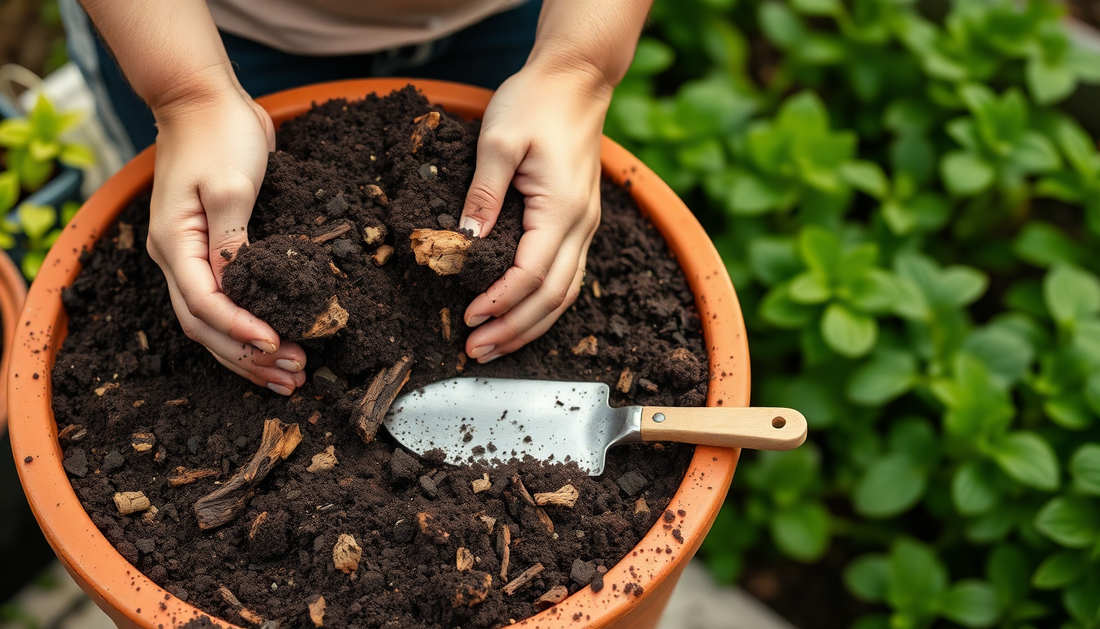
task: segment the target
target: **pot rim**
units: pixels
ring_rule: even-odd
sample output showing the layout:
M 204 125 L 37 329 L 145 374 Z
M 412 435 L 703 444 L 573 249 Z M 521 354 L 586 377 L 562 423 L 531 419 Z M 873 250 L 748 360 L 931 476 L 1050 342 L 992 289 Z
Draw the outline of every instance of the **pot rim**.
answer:
M 151 146 L 128 163 L 89 199 L 52 248 L 31 290 L 20 320 L 11 353 L 12 369 L 7 378 L 13 452 L 23 487 L 36 519 L 63 565 L 115 621 L 145 627 L 173 627 L 206 614 L 165 591 L 125 560 L 100 532 L 81 505 L 63 468 L 52 406 L 51 370 L 69 322 L 60 299 L 61 289 L 72 284 L 82 268 L 76 253 L 93 244 L 113 223 L 129 202 L 151 186 L 155 149 Z M 657 586 L 668 577 L 678 575 L 700 545 L 722 505 L 740 453 L 739 449 L 698 446 L 685 476 L 667 509 L 677 516 L 672 527 L 660 519 L 632 551 L 604 574 L 605 588 L 597 594 L 588 586 L 551 608 L 515 624 L 539 629 L 591 627 L 611 623 L 636 610 L 665 603 Z M 642 211 L 661 232 L 688 279 L 704 331 L 710 370 L 708 406 L 748 406 L 750 382 L 747 338 L 739 304 L 726 268 L 703 228 L 676 194 L 637 158 L 604 135 L 600 148 L 603 172 L 632 193 Z M 411 79 L 364 79 L 315 84 L 256 99 L 278 123 L 308 110 L 315 103 L 337 98 L 358 100 L 373 92 L 385 94 L 412 83 L 432 102 L 464 117 L 481 116 L 493 92 L 450 82 Z M 642 596 L 624 595 L 621 586 L 629 582 L 643 586 Z M 684 542 L 674 539 L 673 525 Z
M 6 377 L 11 357 L 11 350 L 21 310 L 27 296 L 27 286 L 22 274 L 6 252 L 0 252 L 0 325 L 2 323 L 0 341 L 0 437 L 5 433 L 7 418 L 7 402 Z

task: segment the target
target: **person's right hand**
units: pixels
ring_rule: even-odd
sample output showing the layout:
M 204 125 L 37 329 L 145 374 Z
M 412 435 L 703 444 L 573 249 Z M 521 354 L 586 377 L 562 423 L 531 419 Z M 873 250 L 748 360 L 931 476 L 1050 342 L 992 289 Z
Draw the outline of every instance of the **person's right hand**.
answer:
M 158 124 L 157 149 L 147 251 L 165 273 L 174 309 L 187 336 L 205 346 L 221 364 L 240 375 L 279 394 L 288 395 L 305 382 L 305 353 L 298 344 L 281 342 L 274 329 L 234 303 L 221 290 L 222 269 L 247 239 L 246 229 L 266 168 L 268 153 L 274 149 L 274 127 L 269 115 L 236 85 L 205 94 L 181 96 L 153 109 Z

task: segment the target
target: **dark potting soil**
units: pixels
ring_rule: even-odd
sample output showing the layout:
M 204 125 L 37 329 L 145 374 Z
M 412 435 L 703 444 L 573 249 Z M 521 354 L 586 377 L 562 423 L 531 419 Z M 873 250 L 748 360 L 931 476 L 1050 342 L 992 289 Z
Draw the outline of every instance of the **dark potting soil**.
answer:
M 690 446 L 640 444 L 612 450 L 603 477 L 589 478 L 572 465 L 517 462 L 491 469 L 451 466 L 398 449 L 384 430 L 365 445 L 351 425 L 374 373 L 408 356 L 414 362 L 406 389 L 461 375 L 603 381 L 612 388 L 612 404 L 701 405 L 706 398 L 707 368 L 700 327 L 685 280 L 658 232 L 642 218 L 628 193 L 604 182 L 603 217 L 588 258 L 588 281 L 574 307 L 542 338 L 483 367 L 460 354 L 469 331 L 461 321 L 466 304 L 509 266 L 521 231 L 522 199 L 511 196 L 493 234 L 470 245 L 461 273 L 444 277 L 416 263 L 408 242 L 414 228 L 452 229 L 472 174 L 478 126 L 443 115 L 412 153 L 413 119 L 436 109 L 409 88 L 386 98 L 327 102 L 282 127 L 249 230 L 253 245 L 239 254 L 226 273 L 227 291 L 307 349 L 309 381 L 289 400 L 233 376 L 183 334 L 173 314 L 162 274 L 146 253 L 148 197 L 126 209 L 118 225 L 83 257 L 84 270 L 63 296 L 70 328 L 53 369 L 53 400 L 68 472 L 78 496 L 100 530 L 130 562 L 167 590 L 214 616 L 240 624 L 277 619 L 283 628 L 310 627 L 324 597 L 324 626 L 352 628 L 496 628 L 540 611 L 534 601 L 553 588 L 601 587 L 604 571 L 628 553 L 660 516 L 680 482 L 693 450 Z M 241 500 L 242 510 L 221 527 L 201 530 L 193 506 L 248 465 L 260 447 L 265 423 L 275 418 L 301 432 L 301 443 Z M 348 314 L 346 326 L 327 338 L 302 338 L 334 295 Z M 569 483 L 580 494 L 574 506 L 531 506 L 524 495 L 555 491 Z M 122 516 L 115 494 L 141 491 L 153 507 Z M 537 564 L 544 570 L 509 596 L 503 587 Z M 381 267 L 371 259 L 383 244 L 395 248 Z M 442 308 L 451 312 L 450 340 L 443 338 Z M 489 488 L 474 487 L 487 472 Z

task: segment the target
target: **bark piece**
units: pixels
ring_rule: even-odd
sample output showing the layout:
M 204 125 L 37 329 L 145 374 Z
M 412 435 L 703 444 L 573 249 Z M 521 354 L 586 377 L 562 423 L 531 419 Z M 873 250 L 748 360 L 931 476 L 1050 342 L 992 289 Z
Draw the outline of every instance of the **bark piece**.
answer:
M 213 492 L 196 501 L 194 509 L 200 528 L 205 530 L 220 526 L 236 518 L 246 506 L 255 488 L 278 463 L 290 456 L 301 441 L 302 437 L 298 424 L 287 424 L 275 418 L 265 421 L 261 442 L 258 450 L 248 464 L 239 470 L 230 480 Z
M 338 463 L 334 450 L 334 446 L 330 445 L 323 451 L 314 455 L 311 460 L 311 464 L 307 467 L 306 472 L 315 473 L 321 471 L 331 470 Z
M 140 348 L 144 351 L 148 351 L 150 348 L 148 338 L 145 332 L 140 329 L 136 334 L 139 344 Z
M 461 606 L 472 607 L 485 601 L 489 593 L 492 581 L 492 576 L 483 572 L 470 572 L 468 576 L 465 576 L 456 588 L 452 606 L 456 608 Z
M 183 398 L 174 399 L 166 401 L 164 405 L 180 407 L 178 406 L 184 406 L 188 404 L 188 397 L 181 397 Z
M 634 510 L 634 514 L 646 513 L 650 512 L 648 505 L 644 497 L 639 497 L 635 504 Z
M 552 588 L 534 602 L 537 609 L 542 610 L 548 609 L 561 602 L 567 598 L 569 594 L 567 587 L 559 585 Z
M 590 335 L 580 340 L 572 349 L 572 354 L 580 356 L 596 356 L 598 352 L 598 341 L 594 335 Z
M 337 238 L 352 230 L 352 224 L 348 222 L 343 222 L 331 229 L 310 239 L 314 244 L 321 244 Z
M 553 536 L 555 529 L 553 522 L 543 509 L 540 508 L 535 511 L 541 524 L 545 527 L 548 535 Z
M 457 356 L 456 369 L 457 372 L 463 372 L 468 358 L 464 351 L 460 351 Z
M 506 525 L 502 525 L 497 539 L 498 551 L 502 554 L 500 576 L 502 581 L 506 581 L 510 560 L 511 528 Z
M 476 479 L 471 482 L 473 492 L 476 494 L 486 491 L 491 488 L 491 482 L 488 474 L 486 472 L 481 479 Z
M 264 511 L 259 514 L 253 522 L 248 533 L 249 542 L 254 541 L 256 534 L 268 517 L 268 512 Z
M 628 393 L 633 383 L 634 374 L 629 367 L 624 367 L 617 382 L 617 390 L 624 394 Z
M 346 574 L 353 573 L 357 571 L 362 554 L 362 549 L 357 543 L 354 537 L 345 533 L 339 536 L 332 553 L 334 566 Z
M 579 496 L 578 490 L 570 483 L 553 492 L 541 493 L 536 493 L 534 496 L 535 503 L 540 506 L 560 506 L 569 508 L 573 508 Z
M 372 260 L 375 265 L 379 267 L 383 266 L 392 256 L 394 252 L 394 248 L 390 245 L 385 244 L 380 246 L 372 256 Z
M 309 615 L 314 627 L 319 628 L 323 627 L 326 602 L 323 596 L 318 596 L 316 600 L 308 604 Z
M 517 591 L 543 572 L 544 566 L 540 563 L 536 563 L 518 576 L 502 588 L 504 594 L 511 596 Z
M 119 233 L 117 241 L 117 249 L 122 250 L 131 250 L 134 248 L 135 238 L 133 225 L 123 222 L 119 222 L 118 225 L 119 229 Z
M 488 534 L 492 534 L 496 522 L 496 518 L 486 515 L 479 516 L 479 520 L 486 526 Z
M 417 514 L 417 521 L 420 532 L 431 540 L 434 544 L 446 544 L 449 539 L 450 534 L 440 526 L 435 517 L 428 513 L 422 512 Z
M 117 492 L 113 497 L 116 507 L 121 515 L 127 515 L 149 509 L 151 505 L 150 500 L 139 490 L 134 492 Z
M 593 295 L 598 299 L 602 297 L 602 293 L 601 286 L 598 280 L 593 280 L 591 287 Z
M 464 547 L 458 547 L 456 554 L 456 569 L 461 572 L 471 569 L 474 563 L 474 556 L 472 552 Z
M 636 470 L 630 470 L 621 476 L 616 482 L 622 491 L 628 496 L 632 496 L 636 495 L 644 489 L 649 483 L 648 479 Z
M 536 506 L 536 503 L 529 492 L 526 488 L 518 474 L 511 477 L 511 481 L 513 486 L 527 505 L 532 506 Z
M 460 232 L 442 230 L 418 229 L 413 231 L 410 237 L 411 245 L 418 265 L 426 265 L 439 275 L 443 276 L 456 274 L 461 271 L 466 253 L 473 241 Z
M 355 423 L 358 434 L 364 443 L 369 443 L 373 440 L 389 409 L 404 385 L 409 379 L 412 362 L 408 356 L 402 358 L 392 366 L 381 370 L 377 373 L 360 402 Z
M 257 614 L 243 605 L 231 591 L 224 586 L 219 586 L 218 592 L 222 599 L 229 605 L 234 608 L 240 617 L 250 623 L 258 625 L 263 625 L 263 619 Z
M 444 341 L 449 342 L 451 337 L 451 321 L 449 308 L 443 308 L 440 310 L 441 326 L 441 330 Z
M 216 469 L 189 469 L 182 467 L 177 467 L 174 473 L 170 474 L 168 478 L 169 485 L 173 487 L 183 486 L 204 478 L 216 476 L 220 474 L 220 470 Z
M 95 394 L 100 397 L 109 391 L 120 388 L 120 384 L 116 382 L 110 382 L 99 387 L 95 389 Z
M 71 424 L 62 429 L 58 434 L 58 438 L 61 440 L 76 440 L 72 438 L 84 429 L 81 424 Z
M 345 309 L 341 307 L 335 294 L 327 304 L 326 311 L 319 315 L 309 330 L 303 334 L 303 338 L 308 339 L 324 338 L 331 336 L 346 326 L 349 318 L 349 314 Z
M 383 240 L 387 232 L 386 228 L 383 226 L 369 226 L 364 229 L 364 242 L 369 245 L 384 241 Z
M 416 125 L 411 136 L 411 153 L 415 154 L 422 145 L 424 136 L 427 131 L 436 129 L 440 123 L 441 117 L 440 112 L 432 111 L 415 118 L 413 121 Z
M 144 432 L 140 433 L 134 433 L 131 437 L 131 444 L 133 449 L 138 452 L 149 452 L 156 444 L 156 438 L 153 433 Z
M 368 198 L 373 200 L 383 206 L 387 206 L 389 203 L 388 198 L 384 191 L 377 185 L 373 184 L 365 186 L 364 190 Z M 372 229 L 385 229 L 383 228 L 374 228 Z M 369 240 L 367 244 L 371 244 Z

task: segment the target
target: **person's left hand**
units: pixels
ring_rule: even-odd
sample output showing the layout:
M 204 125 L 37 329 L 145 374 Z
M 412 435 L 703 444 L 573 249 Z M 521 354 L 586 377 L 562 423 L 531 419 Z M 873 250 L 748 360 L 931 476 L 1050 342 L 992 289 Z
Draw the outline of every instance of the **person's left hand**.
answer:
M 588 248 L 600 220 L 600 137 L 612 89 L 584 69 L 543 69 L 530 64 L 503 83 L 486 108 L 478 146 L 476 170 L 464 207 L 460 227 L 471 229 L 476 236 L 485 237 L 495 224 L 510 183 L 525 197 L 524 228 L 512 268 L 467 307 L 464 318 L 467 325 L 478 328 L 469 335 L 465 352 L 482 363 L 514 351 L 543 334 L 573 303 L 580 292 Z

